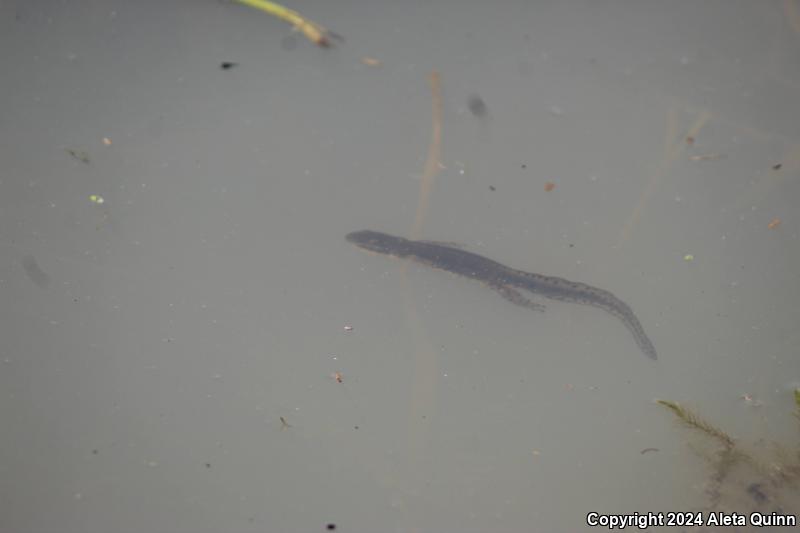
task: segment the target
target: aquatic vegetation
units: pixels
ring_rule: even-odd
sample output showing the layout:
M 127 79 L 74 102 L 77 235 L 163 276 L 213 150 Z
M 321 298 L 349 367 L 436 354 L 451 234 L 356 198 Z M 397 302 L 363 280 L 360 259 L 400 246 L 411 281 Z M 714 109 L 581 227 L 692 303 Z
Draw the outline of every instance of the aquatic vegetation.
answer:
M 797 419 L 800 420 L 800 388 L 798 388 L 794 389 L 795 410 L 794 414 Z
M 700 441 L 690 441 L 689 444 L 693 451 L 708 463 L 709 475 L 704 490 L 707 499 L 697 510 L 709 513 L 735 513 L 748 515 L 752 513 L 776 513 L 782 515 L 792 514 L 796 516 L 800 513 L 800 437 L 791 448 L 774 442 L 772 446 L 763 446 L 764 438 L 751 446 L 745 446 L 739 441 L 689 408 L 671 401 L 657 399 L 657 403 L 667 408 L 688 428 L 706 437 Z M 795 407 L 793 414 L 798 420 L 798 429 L 800 433 L 800 388 L 793 391 Z M 737 531 L 756 530 L 757 526 L 753 524 Z M 711 531 L 702 528 L 698 531 Z
M 667 407 L 673 411 L 677 416 L 689 426 L 704 432 L 709 435 L 721 441 L 726 447 L 731 448 L 734 446 L 734 441 L 729 435 L 704 420 L 690 410 L 677 403 L 664 400 L 657 400 L 658 403 Z

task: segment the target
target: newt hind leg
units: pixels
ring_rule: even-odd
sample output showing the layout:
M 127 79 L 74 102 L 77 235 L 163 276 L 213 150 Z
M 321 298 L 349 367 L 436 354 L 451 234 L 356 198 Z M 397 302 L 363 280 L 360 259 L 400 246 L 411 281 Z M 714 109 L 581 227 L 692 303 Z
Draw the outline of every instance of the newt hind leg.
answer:
M 506 299 L 517 305 L 541 312 L 545 310 L 545 306 L 534 302 L 515 289 L 508 285 L 497 283 L 499 284 L 491 284 L 490 287 L 502 295 Z

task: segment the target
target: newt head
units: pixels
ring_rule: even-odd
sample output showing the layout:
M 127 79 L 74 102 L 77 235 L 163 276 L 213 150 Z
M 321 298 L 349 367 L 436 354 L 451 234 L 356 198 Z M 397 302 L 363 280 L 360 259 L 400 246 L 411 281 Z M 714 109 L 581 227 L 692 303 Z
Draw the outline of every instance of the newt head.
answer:
M 377 253 L 390 255 L 398 257 L 406 257 L 412 253 L 411 245 L 412 241 L 383 233 L 369 230 L 363 230 L 350 233 L 345 236 L 346 240 L 365 250 Z

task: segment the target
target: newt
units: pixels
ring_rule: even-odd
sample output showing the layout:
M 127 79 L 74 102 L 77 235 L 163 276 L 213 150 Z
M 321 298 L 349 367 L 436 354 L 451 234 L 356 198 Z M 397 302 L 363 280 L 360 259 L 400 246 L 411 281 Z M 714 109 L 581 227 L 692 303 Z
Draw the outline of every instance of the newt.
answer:
M 411 240 L 375 231 L 365 230 L 347 234 L 346 240 L 365 250 L 395 257 L 409 259 L 428 266 L 482 282 L 513 303 L 530 309 L 542 311 L 545 306 L 533 302 L 519 291 L 523 290 L 553 300 L 582 304 L 600 308 L 619 318 L 632 334 L 640 350 L 650 359 L 657 359 L 656 349 L 646 334 L 640 322 L 628 305 L 608 291 L 586 284 L 567 280 L 562 278 L 517 270 L 477 254 L 447 244 L 428 241 Z

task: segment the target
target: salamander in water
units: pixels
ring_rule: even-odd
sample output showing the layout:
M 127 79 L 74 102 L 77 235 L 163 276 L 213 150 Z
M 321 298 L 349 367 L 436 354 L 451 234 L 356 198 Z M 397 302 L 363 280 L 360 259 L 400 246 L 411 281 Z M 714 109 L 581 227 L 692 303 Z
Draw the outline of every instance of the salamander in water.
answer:
M 517 305 L 536 310 L 543 310 L 544 306 L 533 302 L 520 293 L 520 289 L 554 300 L 577 303 L 600 308 L 619 318 L 632 334 L 641 351 L 649 358 L 657 359 L 657 353 L 636 316 L 628 305 L 609 292 L 583 283 L 570 281 L 562 278 L 521 271 L 508 267 L 482 256 L 446 244 L 405 239 L 379 232 L 365 230 L 347 234 L 346 240 L 366 250 L 392 256 L 411 259 L 422 264 L 483 282 Z

